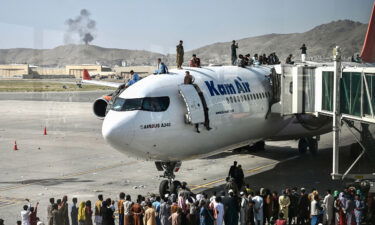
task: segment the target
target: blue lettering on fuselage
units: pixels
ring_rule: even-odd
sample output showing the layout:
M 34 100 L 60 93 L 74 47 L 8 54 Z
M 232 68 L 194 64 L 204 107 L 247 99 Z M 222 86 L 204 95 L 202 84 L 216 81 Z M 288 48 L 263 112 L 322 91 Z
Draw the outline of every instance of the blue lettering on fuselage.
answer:
M 251 92 L 250 90 L 250 86 L 248 82 L 244 81 L 239 77 L 237 77 L 234 81 L 234 85 L 231 83 L 223 84 L 219 84 L 215 85 L 214 81 L 205 81 L 205 83 L 209 91 L 211 96 L 220 95 L 231 95 L 236 94 L 247 93 Z

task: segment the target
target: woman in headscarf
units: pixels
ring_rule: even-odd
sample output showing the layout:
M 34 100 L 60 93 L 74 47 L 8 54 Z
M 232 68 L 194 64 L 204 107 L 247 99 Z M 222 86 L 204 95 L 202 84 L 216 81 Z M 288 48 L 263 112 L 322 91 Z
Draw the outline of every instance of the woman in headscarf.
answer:
M 93 212 L 91 208 L 91 202 L 89 199 L 87 202 L 86 200 L 85 215 L 85 225 L 93 225 L 92 218 Z
M 82 201 L 79 206 L 78 213 L 78 217 L 79 225 L 84 225 L 85 223 L 86 218 L 85 215 L 85 202 Z

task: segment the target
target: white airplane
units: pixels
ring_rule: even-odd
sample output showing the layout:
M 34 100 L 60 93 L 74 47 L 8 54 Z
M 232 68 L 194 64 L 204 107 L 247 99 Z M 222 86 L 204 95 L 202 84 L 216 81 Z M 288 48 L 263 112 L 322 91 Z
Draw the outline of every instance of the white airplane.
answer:
M 161 182 L 159 190 L 162 197 L 167 191 L 175 192 L 180 184 L 175 178 L 174 172 L 178 172 L 182 161 L 206 156 L 252 144 L 258 149 L 263 149 L 265 140 L 299 140 L 298 148 L 301 153 L 305 153 L 307 149 L 314 154 L 318 148 L 317 137 L 332 130 L 332 121 L 324 117 L 316 117 L 307 115 L 283 117 L 270 113 L 270 106 L 278 101 L 277 92 L 273 93 L 269 74 L 274 73 L 273 66 L 253 66 L 245 68 L 233 66 L 213 66 L 200 68 L 185 68 L 181 70 L 172 70 L 169 74 L 150 75 L 127 88 L 120 95 L 104 96 L 94 102 L 93 111 L 98 117 L 103 118 L 102 133 L 104 138 L 112 147 L 125 154 L 132 155 L 139 158 L 155 161 L 156 166 L 159 171 L 164 171 L 163 177 L 168 179 Z M 367 62 L 375 63 L 375 2 L 373 9 L 361 55 L 362 59 Z M 82 82 L 117 87 L 122 84 L 92 80 L 85 69 Z M 183 84 L 186 70 L 195 78 L 194 85 Z
M 268 115 L 273 95 L 269 79 L 273 67 L 265 66 L 256 66 L 244 68 L 233 66 L 216 66 L 200 68 L 185 68 L 181 70 L 172 70 L 169 74 L 150 75 L 127 88 L 119 95 L 110 100 L 111 96 L 105 96 L 95 101 L 93 108 L 94 114 L 103 119 L 102 133 L 105 140 L 114 148 L 123 153 L 144 159 L 156 161 L 157 170 L 164 171 L 163 177 L 168 178 L 160 183 L 160 194 L 175 190 L 181 184 L 174 179 L 174 172 L 178 171 L 182 161 L 206 156 L 252 144 L 259 149 L 264 149 L 264 140 L 284 140 L 299 139 L 299 152 L 304 153 L 308 149 L 314 154 L 318 149 L 317 141 L 314 137 L 331 131 L 331 124 L 330 120 L 307 116 L 307 120 L 320 125 L 313 128 L 304 126 L 300 121 L 306 118 L 272 116 Z M 116 87 L 121 84 L 90 80 L 87 74 L 82 82 Z M 189 71 L 191 75 L 195 78 L 194 85 L 183 85 L 185 71 Z

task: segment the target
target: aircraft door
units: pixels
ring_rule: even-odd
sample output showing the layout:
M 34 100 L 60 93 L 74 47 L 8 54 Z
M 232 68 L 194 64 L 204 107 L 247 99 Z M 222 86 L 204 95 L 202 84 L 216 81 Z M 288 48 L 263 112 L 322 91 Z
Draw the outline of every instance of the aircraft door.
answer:
M 201 99 L 196 89 L 193 85 L 188 85 L 183 84 L 179 85 L 179 92 L 184 100 L 187 110 L 187 114 L 185 117 L 185 122 L 191 124 L 198 124 L 203 123 L 205 122 L 205 118 L 204 107 Z

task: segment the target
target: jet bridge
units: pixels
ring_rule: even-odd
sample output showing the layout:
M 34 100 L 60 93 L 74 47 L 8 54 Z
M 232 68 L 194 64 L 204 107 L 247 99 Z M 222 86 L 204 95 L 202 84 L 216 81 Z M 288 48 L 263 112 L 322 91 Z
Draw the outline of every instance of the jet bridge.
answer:
M 375 131 L 370 129 L 375 125 L 375 67 L 370 65 L 347 63 L 341 63 L 340 54 L 340 49 L 336 47 L 335 52 L 334 62 L 325 64 L 311 63 L 292 65 L 277 65 L 272 75 L 271 81 L 273 88 L 273 98 L 271 102 L 271 114 L 277 114 L 281 116 L 302 115 L 312 115 L 317 118 L 324 117 L 332 118 L 333 136 L 333 160 L 332 179 L 342 179 L 346 178 L 365 179 L 375 179 L 375 173 L 359 174 L 350 174 L 353 168 L 364 156 L 375 163 Z M 349 129 L 357 143 L 351 146 L 352 157 L 354 161 L 345 171 L 339 171 L 339 150 L 340 132 L 343 126 Z

